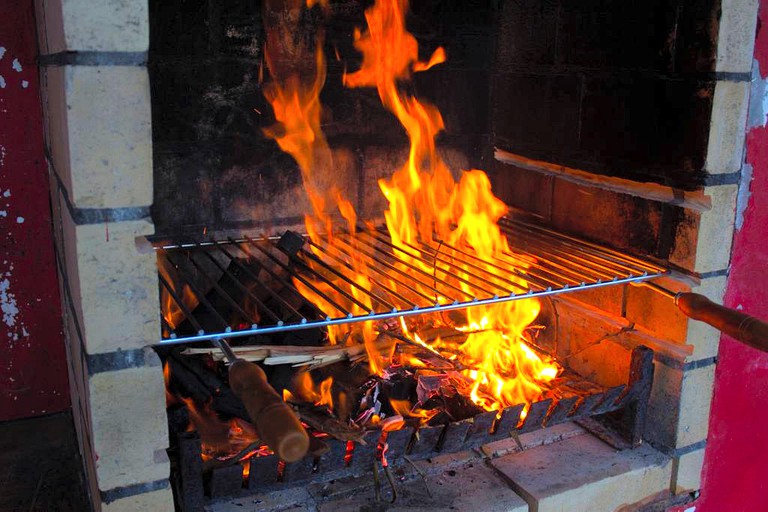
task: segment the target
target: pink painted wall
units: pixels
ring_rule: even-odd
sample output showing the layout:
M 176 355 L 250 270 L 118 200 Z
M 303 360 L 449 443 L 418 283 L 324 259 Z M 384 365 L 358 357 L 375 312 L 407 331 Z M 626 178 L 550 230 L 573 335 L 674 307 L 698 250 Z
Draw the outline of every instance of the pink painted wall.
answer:
M 69 407 L 69 393 L 61 311 L 53 247 L 48 177 L 43 145 L 43 126 L 36 59 L 37 51 L 32 0 L 0 2 L 0 238 L 0 397 L 0 421 L 61 411 Z
M 740 344 L 724 336 L 721 341 L 716 372 L 709 437 L 705 457 L 701 497 L 695 502 L 696 512 L 713 512 L 768 511 L 768 480 L 764 471 L 768 460 L 768 355 Z M 755 57 L 759 65 L 760 81 L 753 83 L 752 90 L 750 121 L 747 138 L 746 163 L 753 168 L 749 199 L 743 212 L 743 222 L 736 233 L 725 301 L 725 305 L 768 320 L 768 131 L 767 122 L 768 98 L 766 89 L 768 73 L 768 0 L 761 0 L 760 5 Z

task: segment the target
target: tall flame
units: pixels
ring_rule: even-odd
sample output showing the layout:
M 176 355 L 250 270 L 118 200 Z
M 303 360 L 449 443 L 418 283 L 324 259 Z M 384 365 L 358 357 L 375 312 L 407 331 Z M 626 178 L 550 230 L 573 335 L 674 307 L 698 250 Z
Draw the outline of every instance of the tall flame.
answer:
M 408 160 L 387 179 L 379 180 L 379 186 L 390 207 L 383 213 L 393 246 L 406 249 L 398 252 L 398 269 L 409 275 L 415 267 L 430 276 L 443 269 L 447 283 L 469 294 L 471 276 L 451 268 L 433 253 L 425 254 L 415 247 L 441 239 L 436 251 L 448 258 L 456 249 L 475 255 L 481 267 L 491 260 L 519 268 L 530 264 L 522 257 L 514 255 L 497 223 L 508 209 L 492 192 L 487 175 L 478 169 L 464 172 L 458 183 L 436 149 L 435 137 L 445 128 L 439 109 L 402 90 L 401 85 L 413 76 L 447 60 L 444 49 L 438 48 L 427 61 L 419 61 L 417 40 L 405 29 L 408 0 L 378 0 L 365 12 L 367 30 L 354 30 L 354 46 L 363 56 L 360 70 L 344 75 L 344 84 L 349 88 L 375 87 L 383 104 L 399 121 L 409 137 Z M 357 217 L 351 205 L 328 180 L 334 176 L 329 165 L 331 152 L 320 128 L 320 92 L 325 80 L 322 34 L 317 36 L 311 73 L 285 72 L 275 54 L 278 43 L 285 44 L 280 28 L 267 30 L 267 65 L 273 80 L 265 92 L 279 123 L 265 132 L 298 161 L 313 210 L 306 220 L 308 232 L 316 243 L 322 243 L 321 230 L 330 241 L 332 234 L 328 206 L 336 203 L 354 236 Z M 540 383 L 556 378 L 558 366 L 543 360 L 523 342 L 524 330 L 539 314 L 540 303 L 534 298 L 467 309 L 466 316 L 467 339 L 457 347 L 438 340 L 431 345 L 436 350 L 459 351 L 458 360 L 469 369 L 462 372 L 471 384 L 471 399 L 488 410 L 536 400 L 541 394 Z M 328 329 L 332 343 L 349 334 L 349 342 L 362 340 L 368 346 L 372 372 L 381 373 L 385 358 L 371 347 L 376 334 L 372 321 L 353 327 L 345 326 Z M 370 298 L 353 285 L 341 284 L 354 301 L 325 285 L 322 293 L 354 315 L 367 314 L 371 309 Z M 364 289 L 373 289 L 367 259 L 347 256 L 356 273 L 354 281 Z M 433 296 L 434 290 L 415 279 L 409 290 L 393 280 L 388 284 L 405 296 Z M 327 311 L 340 310 L 311 289 L 297 282 L 300 291 Z M 352 235 L 346 241 L 356 250 L 358 240 Z M 510 279 L 525 288 L 526 282 L 511 275 Z M 447 298 L 434 296 L 436 303 Z

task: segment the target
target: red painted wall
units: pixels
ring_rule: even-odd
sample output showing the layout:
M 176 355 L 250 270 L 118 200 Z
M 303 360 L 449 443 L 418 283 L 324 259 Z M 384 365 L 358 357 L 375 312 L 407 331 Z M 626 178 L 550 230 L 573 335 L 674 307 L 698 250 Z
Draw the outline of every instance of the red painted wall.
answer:
M 696 512 L 713 512 L 768 511 L 768 481 L 764 470 L 768 462 L 768 354 L 744 346 L 724 336 L 721 341 L 710 424 L 710 432 L 705 457 L 701 497 L 695 502 Z M 754 168 L 749 199 L 741 227 L 736 233 L 725 301 L 725 305 L 768 320 L 768 131 L 763 103 L 767 92 L 753 86 L 752 104 L 759 107 L 762 126 L 751 127 L 748 132 L 746 162 Z M 755 54 L 763 81 L 768 75 L 768 0 L 761 0 Z
M 69 393 L 61 311 L 53 247 L 48 178 L 43 146 L 43 124 L 36 62 L 37 50 L 32 0 L 0 2 L 0 131 L 0 232 L 3 240 L 0 246 L 0 413 L 0 421 L 61 411 L 69 407 Z

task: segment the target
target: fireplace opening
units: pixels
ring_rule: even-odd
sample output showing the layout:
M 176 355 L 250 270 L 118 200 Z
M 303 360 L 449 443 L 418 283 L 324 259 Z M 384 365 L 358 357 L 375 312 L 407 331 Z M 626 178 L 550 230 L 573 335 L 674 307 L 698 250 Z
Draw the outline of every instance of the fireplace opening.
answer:
M 663 206 L 662 213 L 627 209 L 624 230 L 581 233 L 603 244 L 564 234 L 571 227 L 540 208 L 552 190 L 523 189 L 528 212 L 512 211 L 491 190 L 518 182 L 503 165 L 545 170 L 575 168 L 612 187 L 629 185 L 633 196 L 647 199 L 670 193 L 694 204 L 703 179 L 704 137 L 694 129 L 685 132 L 692 142 L 678 140 L 678 125 L 706 118 L 711 90 L 698 82 L 691 102 L 678 101 L 693 90 L 689 82 L 652 84 L 654 110 L 638 99 L 637 81 L 624 91 L 621 77 L 585 73 L 580 52 L 525 62 L 526 52 L 516 52 L 518 7 L 481 2 L 459 7 L 443 1 L 427 7 L 380 0 L 371 4 L 268 2 L 248 9 L 151 6 L 157 37 L 149 58 L 153 80 L 155 164 L 154 243 L 158 257 L 162 339 L 157 349 L 163 363 L 168 399 L 174 493 L 183 509 L 196 510 L 208 502 L 359 474 L 384 475 L 397 495 L 390 466 L 475 448 L 564 423 L 575 424 L 618 449 L 635 448 L 644 441 L 654 372 L 654 349 L 670 350 L 653 339 L 624 340 L 638 332 L 631 322 L 599 338 L 602 325 L 568 299 L 621 288 L 669 273 L 673 231 L 683 222 L 682 208 Z M 286 464 L 270 448 L 231 387 L 217 343 L 227 339 L 236 356 L 263 367 L 270 386 L 288 403 L 309 433 L 309 455 Z M 606 87 L 631 120 L 620 156 L 589 140 L 612 107 L 590 102 Z M 183 41 L 169 36 L 168 23 L 194 20 L 196 28 Z M 577 103 L 583 118 L 569 124 L 567 112 L 553 111 L 567 97 Z M 567 38 L 578 38 L 567 19 L 580 14 L 564 8 L 558 30 Z M 202 93 L 179 96 L 179 83 L 194 83 Z M 663 156 L 646 159 L 644 144 L 655 146 Z M 193 47 L 187 64 L 179 63 L 179 51 Z M 662 12 L 663 20 L 653 30 L 672 30 Z M 557 171 L 573 180 L 577 171 Z M 486 163 L 490 174 L 472 168 Z M 515 190 L 505 198 L 519 204 Z M 564 73 L 562 59 L 574 61 Z M 182 179 L 187 194 L 177 194 Z
M 650 278 L 662 270 L 657 266 L 566 236 L 570 257 L 582 262 L 580 280 L 593 271 L 590 281 L 560 283 L 561 288 L 552 289 L 556 281 L 511 293 L 525 300 L 541 296 L 544 305 L 523 334 L 523 358 L 506 362 L 497 377 L 509 379 L 508 385 L 535 387 L 524 394 L 493 395 L 488 383 L 475 378 L 483 361 L 475 354 L 461 353 L 473 337 L 483 336 L 488 326 L 473 325 L 468 330 L 465 308 L 501 300 L 500 296 L 482 297 L 481 286 L 501 286 L 514 267 L 493 274 L 459 251 L 445 249 L 453 270 L 438 278 L 428 274 L 435 295 L 450 293 L 450 275 L 471 269 L 479 273 L 471 302 L 416 305 L 415 310 L 374 310 L 356 319 L 344 309 L 345 316 L 334 318 L 317 307 L 338 304 L 324 293 L 322 304 L 314 295 L 303 296 L 297 287 L 302 283 L 316 292 L 336 290 L 348 308 L 356 301 L 351 293 L 354 282 L 339 272 L 355 270 L 348 264 L 324 265 L 325 277 L 309 266 L 332 252 L 332 242 L 317 256 L 310 252 L 311 240 L 289 232 L 281 238 L 232 240 L 158 247 L 165 341 L 156 348 L 163 361 L 167 388 L 174 489 L 184 510 L 196 510 L 211 501 L 285 489 L 312 482 L 322 482 L 380 470 L 391 480 L 392 493 L 398 494 L 391 470 L 416 460 L 464 451 L 566 422 L 575 422 L 618 450 L 640 445 L 653 376 L 653 350 L 640 346 L 633 351 L 624 384 L 608 387 L 598 385 L 552 358 L 557 344 L 554 306 L 547 294 Z M 307 456 L 287 464 L 272 452 L 251 423 L 248 412 L 229 386 L 223 352 L 199 341 L 228 337 L 236 357 L 263 365 L 270 383 L 294 409 L 312 437 Z M 510 237 L 529 250 L 533 281 L 570 271 L 551 259 L 552 237 L 561 236 L 520 222 L 507 221 L 519 230 L 530 229 L 527 239 L 510 228 Z M 390 285 L 366 291 L 374 297 L 398 298 L 395 283 L 426 284 L 415 277 L 401 272 L 398 280 L 391 240 L 379 238 L 379 268 L 389 271 Z M 362 330 L 348 329 L 344 339 L 330 345 L 328 328 L 339 324 L 333 321 L 371 322 L 376 336 L 369 346 L 362 338 Z M 530 382 L 520 381 L 524 359 L 537 363 L 538 378 Z M 600 273 L 612 265 L 626 274 L 611 277 Z M 368 234 L 375 241 L 380 230 Z M 339 232 L 339 245 L 346 235 Z

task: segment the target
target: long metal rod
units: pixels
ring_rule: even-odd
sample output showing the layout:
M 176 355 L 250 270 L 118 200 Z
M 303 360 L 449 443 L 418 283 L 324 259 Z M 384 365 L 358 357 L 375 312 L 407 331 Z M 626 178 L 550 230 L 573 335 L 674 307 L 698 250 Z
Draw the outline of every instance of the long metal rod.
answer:
M 658 277 L 657 275 L 647 275 L 607 282 L 587 284 L 563 289 L 557 289 L 488 299 L 425 307 L 409 310 L 403 310 L 372 315 L 362 315 L 316 321 L 309 321 L 305 323 L 295 324 L 286 323 L 282 326 L 270 326 L 231 332 L 199 335 L 160 340 L 159 343 L 164 345 L 186 343 L 200 341 L 210 341 L 220 338 L 226 339 L 252 335 L 315 328 L 374 320 L 381 320 L 400 317 L 464 309 L 476 306 L 495 304 L 517 300 L 556 295 L 573 291 L 598 288 L 625 283 L 637 282 Z
M 554 240 L 543 237 L 532 239 L 529 233 L 522 233 L 508 229 L 503 229 L 507 234 L 515 237 L 523 245 L 532 244 L 535 248 L 534 253 L 539 254 L 542 250 L 560 259 L 564 258 L 569 262 L 574 261 L 570 258 L 583 262 L 587 267 L 581 266 L 581 268 L 596 269 L 602 269 L 611 274 L 617 273 L 642 273 L 648 271 L 643 268 L 633 267 L 629 265 L 615 261 L 602 255 L 594 254 L 587 249 L 567 251 L 562 250 L 571 246 L 568 242 L 562 243 L 558 243 Z
M 310 260 L 321 266 L 331 273 L 335 275 L 348 284 L 349 286 L 359 290 L 372 299 L 390 309 L 395 309 L 395 306 L 372 291 L 366 289 L 358 283 L 323 261 L 313 254 L 308 251 L 302 250 L 300 253 L 302 257 Z
M 428 300 L 431 305 L 435 298 L 423 293 L 406 282 L 393 279 L 391 274 L 388 273 L 377 265 L 371 265 L 369 268 L 375 272 L 392 281 L 396 281 L 398 286 L 401 286 L 410 292 L 420 297 L 425 300 Z M 329 245 L 325 250 L 329 255 L 328 248 L 331 249 L 348 258 L 352 258 L 353 256 L 337 245 Z M 416 307 L 418 310 L 418 304 L 406 298 L 405 301 L 409 303 L 412 307 Z M 375 262 L 376 260 L 358 251 L 358 256 L 363 255 L 370 260 Z M 390 270 L 399 271 L 399 270 L 391 266 Z M 434 293 L 439 293 L 437 289 L 433 287 Z M 335 240 L 339 240 L 337 237 Z M 314 242 L 311 242 L 314 246 Z M 384 268 L 389 268 L 385 266 Z
M 565 249 L 574 247 L 569 241 L 560 242 L 549 236 L 537 236 L 532 234 L 531 230 L 522 230 L 503 227 L 502 230 L 509 235 L 516 237 L 522 244 L 529 243 L 534 244 L 537 249 L 543 245 L 550 247 L 553 253 L 562 255 L 564 254 L 577 256 L 581 260 L 588 264 L 602 268 L 609 272 L 625 272 L 636 273 L 638 270 L 643 271 L 647 270 L 644 266 L 640 267 L 631 265 L 625 260 L 619 261 L 600 251 L 594 251 L 586 247 L 581 247 L 577 250 L 566 251 Z
M 521 268 L 511 267 L 504 267 L 500 264 L 505 264 L 509 265 L 509 262 L 502 261 L 495 258 L 491 261 L 485 260 L 477 256 L 455 247 L 449 246 L 454 250 L 469 258 L 494 268 L 504 274 L 511 273 L 525 280 L 529 283 L 534 283 L 543 290 L 554 287 L 567 286 L 570 284 L 579 284 L 579 281 L 575 280 L 564 279 L 562 276 L 558 276 L 550 271 L 532 262 L 525 262 L 526 265 L 535 266 L 548 274 L 564 280 L 562 283 L 543 276 L 537 272 L 532 272 L 529 268 L 525 268 L 520 265 Z
M 487 275 L 491 278 L 502 282 L 513 287 L 520 292 L 526 293 L 529 289 L 513 281 L 493 273 L 488 269 L 464 260 L 456 258 L 462 264 L 481 272 Z M 454 257 L 453 252 L 467 255 L 465 253 L 448 244 L 443 242 L 438 242 L 451 251 L 448 256 L 452 258 Z M 438 254 L 438 250 L 429 245 L 425 244 L 423 249 L 418 250 L 430 250 L 436 255 Z M 507 288 L 502 288 L 508 293 L 511 293 L 515 290 L 510 290 Z M 406 242 L 407 246 L 417 249 L 418 248 Z M 498 284 L 490 283 L 489 284 L 498 287 Z M 451 262 L 447 264 L 453 265 L 456 263 Z M 485 281 L 488 281 L 484 278 Z
M 188 259 L 198 271 L 210 284 L 216 291 L 220 297 L 221 297 L 236 311 L 240 314 L 242 318 L 249 321 L 252 325 L 256 325 L 257 321 L 238 304 L 236 300 L 231 297 L 218 283 L 216 279 L 209 275 L 195 259 L 192 254 Z

